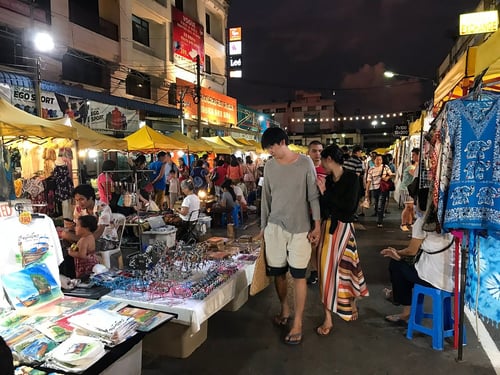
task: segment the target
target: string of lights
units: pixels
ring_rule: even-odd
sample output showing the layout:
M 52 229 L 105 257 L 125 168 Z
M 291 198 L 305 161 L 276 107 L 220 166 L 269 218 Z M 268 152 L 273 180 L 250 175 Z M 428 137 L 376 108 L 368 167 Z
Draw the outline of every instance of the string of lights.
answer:
M 375 120 L 382 119 L 386 119 L 402 117 L 409 113 L 414 113 L 414 111 L 407 111 L 405 112 L 397 112 L 381 114 L 362 115 L 348 116 L 342 116 L 322 118 L 323 117 L 317 118 L 291 118 L 290 121 L 293 122 L 329 122 L 352 121 Z

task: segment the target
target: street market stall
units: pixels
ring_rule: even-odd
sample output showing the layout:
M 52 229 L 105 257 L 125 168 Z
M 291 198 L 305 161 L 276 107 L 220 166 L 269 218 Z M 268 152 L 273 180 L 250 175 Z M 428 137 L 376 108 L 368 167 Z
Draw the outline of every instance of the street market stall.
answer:
M 130 151 L 138 151 L 150 153 L 163 150 L 165 151 L 172 150 L 187 150 L 188 146 L 187 144 L 167 136 L 147 126 L 145 126 L 125 138 L 128 145 L 127 149 Z

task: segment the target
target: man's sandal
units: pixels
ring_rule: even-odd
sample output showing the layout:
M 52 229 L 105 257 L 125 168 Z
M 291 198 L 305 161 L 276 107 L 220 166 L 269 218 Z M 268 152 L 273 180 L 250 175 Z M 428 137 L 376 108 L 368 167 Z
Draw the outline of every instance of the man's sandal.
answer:
M 302 333 L 291 334 L 289 333 L 284 339 L 284 343 L 288 345 L 297 345 L 301 344 L 303 336 Z

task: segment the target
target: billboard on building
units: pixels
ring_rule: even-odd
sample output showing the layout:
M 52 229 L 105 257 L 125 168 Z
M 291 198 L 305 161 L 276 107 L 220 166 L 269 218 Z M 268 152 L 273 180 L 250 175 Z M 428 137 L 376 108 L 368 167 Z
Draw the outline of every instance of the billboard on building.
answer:
M 200 64 L 204 66 L 204 30 L 203 26 L 192 19 L 176 8 L 172 7 L 173 46 L 174 63 L 181 66 L 182 64 L 196 62 L 196 56 L 200 55 Z
M 225 125 L 235 125 L 237 122 L 237 103 L 236 99 L 217 92 L 207 88 L 201 87 L 201 120 L 212 124 Z M 176 82 L 178 87 L 185 87 L 189 88 L 189 93 L 184 98 L 184 115 L 186 115 L 190 118 L 198 118 L 197 108 L 197 104 L 194 102 L 192 93 L 195 91 L 195 86 L 191 83 L 178 78 Z
M 242 78 L 242 73 L 243 61 L 242 57 L 243 51 L 242 35 L 242 31 L 241 27 L 235 27 L 233 28 L 229 28 L 228 33 L 228 40 L 229 40 L 227 48 L 229 78 Z
M 121 131 L 134 131 L 138 129 L 139 119 L 139 115 L 136 110 L 131 110 L 103 103 L 87 100 L 83 98 L 50 92 L 41 91 L 42 117 L 49 119 L 57 119 L 66 116 L 70 117 L 77 121 L 94 129 Z M 11 103 L 18 108 L 23 110 L 31 114 L 36 115 L 36 103 L 34 90 L 29 88 L 11 86 Z

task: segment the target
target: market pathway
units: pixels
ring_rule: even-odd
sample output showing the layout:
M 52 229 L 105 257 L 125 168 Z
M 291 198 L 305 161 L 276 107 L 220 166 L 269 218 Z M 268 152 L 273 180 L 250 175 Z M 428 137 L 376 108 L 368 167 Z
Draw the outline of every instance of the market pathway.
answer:
M 270 287 L 248 301 L 241 309 L 235 312 L 218 312 L 208 321 L 208 337 L 205 343 L 186 359 L 143 356 L 143 375 L 178 374 L 268 374 L 273 375 L 328 374 L 337 373 L 341 374 L 406 375 L 426 373 L 433 374 L 496 374 L 469 324 L 467 324 L 467 344 L 464 348 L 464 361 L 456 362 L 457 351 L 447 342 L 443 352 L 432 350 L 430 337 L 417 334 L 413 340 L 405 339 L 406 327 L 392 325 L 383 319 L 385 315 L 398 312 L 398 308 L 386 301 L 381 290 L 389 284 L 387 267 L 388 261 L 379 255 L 379 250 L 385 246 L 402 247 L 408 242 L 408 235 L 399 230 L 399 211 L 393 207 L 394 213 L 387 215 L 382 229 L 377 228 L 373 217 L 362 217 L 357 225 L 357 238 L 360 257 L 371 295 L 359 303 L 360 316 L 358 321 L 348 323 L 334 316 L 335 327 L 329 337 L 318 337 L 313 330 L 322 321 L 322 311 L 317 285 L 309 288 L 304 324 L 304 341 L 300 346 L 291 347 L 283 344 L 283 333 L 271 324 L 271 316 L 278 312 L 279 305 L 274 289 Z M 251 216 L 247 222 L 248 228 L 237 235 L 258 233 L 257 218 Z M 212 227 L 212 235 L 225 235 L 225 230 Z M 494 338 L 498 346 L 498 334 Z

